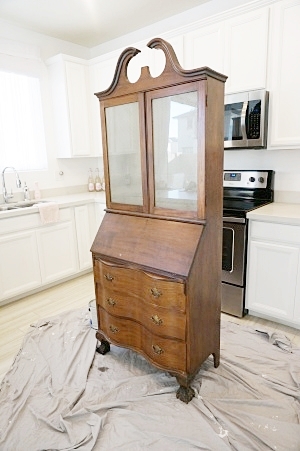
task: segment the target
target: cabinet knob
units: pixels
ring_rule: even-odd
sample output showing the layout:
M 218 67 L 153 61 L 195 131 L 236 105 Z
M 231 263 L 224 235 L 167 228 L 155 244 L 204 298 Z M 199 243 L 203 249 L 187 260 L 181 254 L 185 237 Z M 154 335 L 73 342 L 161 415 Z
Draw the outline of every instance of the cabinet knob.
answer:
M 153 324 L 160 325 L 163 323 L 162 319 L 157 316 L 159 315 L 153 315 L 155 316 L 151 316 L 151 320 L 155 323 Z
M 107 297 L 106 302 L 109 304 L 107 305 L 114 306 L 116 305 L 116 301 L 112 298 L 108 298 Z
M 109 328 L 112 333 L 114 333 L 114 334 L 119 332 L 119 329 L 116 327 L 112 325 L 110 325 Z
M 112 282 L 110 281 L 114 280 L 114 278 L 111 274 L 107 273 L 108 274 L 104 274 L 104 276 L 106 280 Z
M 155 353 L 159 355 L 161 355 L 164 351 L 160 346 L 156 345 L 152 345 L 152 348 Z
M 158 298 L 162 295 L 162 292 L 160 291 L 155 287 L 153 289 L 152 287 L 150 291 L 153 297 Z

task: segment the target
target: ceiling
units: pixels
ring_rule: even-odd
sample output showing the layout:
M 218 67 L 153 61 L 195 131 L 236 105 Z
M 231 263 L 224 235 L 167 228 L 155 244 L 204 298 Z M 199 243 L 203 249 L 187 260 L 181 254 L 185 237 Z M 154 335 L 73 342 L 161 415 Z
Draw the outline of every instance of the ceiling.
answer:
M 0 0 L 0 18 L 12 24 L 57 38 L 88 47 L 92 47 L 147 26 L 205 3 L 211 0 Z

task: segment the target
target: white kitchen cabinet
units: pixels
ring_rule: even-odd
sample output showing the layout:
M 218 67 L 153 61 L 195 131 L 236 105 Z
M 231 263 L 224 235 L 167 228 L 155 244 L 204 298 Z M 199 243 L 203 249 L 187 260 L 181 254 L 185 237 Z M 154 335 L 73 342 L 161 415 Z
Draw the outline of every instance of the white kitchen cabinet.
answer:
M 226 93 L 265 88 L 266 84 L 268 41 L 268 28 L 269 8 L 264 8 L 238 15 L 226 20 L 211 19 L 211 24 L 205 26 L 200 24 L 198 29 L 186 34 L 184 38 L 185 42 L 185 60 L 186 68 L 207 66 L 228 76 L 225 86 Z
M 73 222 L 69 221 L 56 224 L 50 224 L 42 227 L 36 230 L 39 256 L 42 280 L 43 285 L 66 277 L 72 275 L 78 271 L 78 264 L 76 248 L 76 240 Z
M 96 223 L 95 204 L 90 202 L 86 204 L 60 208 L 59 213 L 59 222 L 42 225 L 38 211 L 28 210 L 28 214 L 4 217 L 0 218 L 0 304 L 20 297 L 53 284 L 86 272 L 92 268 L 91 254 L 90 250 L 94 237 L 102 219 L 98 214 Z M 104 204 L 100 204 L 103 212 Z
M 103 219 L 105 214 L 106 204 L 98 202 L 96 202 L 95 205 L 95 211 L 96 227 L 96 231 L 98 231 L 98 229 Z
M 73 213 L 73 207 L 59 209 L 59 221 L 56 223 L 52 223 L 40 226 L 36 228 L 37 241 L 42 284 L 47 284 L 64 278 L 72 275 L 78 272 L 79 267 L 78 262 L 78 250 L 76 232 Z
M 299 84 L 300 76 L 300 26 L 300 0 L 283 0 L 272 5 L 271 10 L 270 47 L 269 74 L 268 87 L 270 95 L 269 135 L 268 144 L 269 148 L 291 149 L 300 147 L 300 135 L 299 116 L 300 94 Z
M 219 72 L 224 73 L 224 57 L 225 47 L 224 49 L 225 41 L 225 28 L 223 22 L 217 22 L 217 23 L 207 26 L 200 27 L 200 28 L 184 35 L 184 56 L 185 64 L 184 68 L 188 69 L 207 66 Z M 226 90 L 226 83 L 225 88 Z
M 41 286 L 41 277 L 39 265 L 39 261 L 37 244 L 35 232 L 29 230 L 15 233 L 7 234 L 0 237 L 0 299 L 6 299 Z
M 57 151 L 57 156 L 62 158 L 95 156 L 95 148 L 91 146 L 90 129 L 90 94 L 88 66 L 87 61 L 61 54 L 51 58 L 47 61 L 49 72 L 51 86 L 53 106 L 53 114 Z
M 80 270 L 92 268 L 92 256 L 90 250 L 92 243 L 96 233 L 95 213 L 93 203 L 88 205 L 82 205 L 74 208 L 76 231 L 78 249 L 79 267 Z
M 100 117 L 99 100 L 94 94 L 107 89 L 110 85 L 113 79 L 116 64 L 118 56 L 108 56 L 104 59 L 94 59 L 89 68 L 90 99 L 91 111 L 91 134 L 92 146 L 96 155 L 103 155 L 102 143 L 101 124 Z
M 246 307 L 252 315 L 258 314 L 296 327 L 300 327 L 300 226 L 265 222 L 249 220 L 249 232 L 246 299 Z
M 224 66 L 224 72 L 228 77 L 225 86 L 226 93 L 257 89 L 262 89 L 266 87 L 268 44 L 268 36 L 269 8 L 263 8 L 228 19 L 224 24 L 225 28 L 225 43 Z

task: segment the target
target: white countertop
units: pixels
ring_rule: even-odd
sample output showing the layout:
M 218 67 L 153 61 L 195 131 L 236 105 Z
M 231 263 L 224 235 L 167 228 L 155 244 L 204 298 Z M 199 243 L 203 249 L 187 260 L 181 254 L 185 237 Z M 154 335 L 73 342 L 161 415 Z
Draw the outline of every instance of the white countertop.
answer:
M 91 203 L 98 203 L 106 205 L 105 192 L 101 192 L 91 192 L 72 194 L 66 195 L 41 198 L 40 201 L 49 201 L 56 202 L 60 208 L 65 208 L 67 207 L 79 205 Z M 0 211 L 0 219 L 5 218 L 17 216 L 22 216 L 28 214 L 36 213 L 38 208 L 36 204 L 30 207 L 13 210 Z
M 264 206 L 247 213 L 247 219 L 268 222 L 286 224 L 296 225 L 300 225 L 300 204 L 279 203 L 275 202 Z

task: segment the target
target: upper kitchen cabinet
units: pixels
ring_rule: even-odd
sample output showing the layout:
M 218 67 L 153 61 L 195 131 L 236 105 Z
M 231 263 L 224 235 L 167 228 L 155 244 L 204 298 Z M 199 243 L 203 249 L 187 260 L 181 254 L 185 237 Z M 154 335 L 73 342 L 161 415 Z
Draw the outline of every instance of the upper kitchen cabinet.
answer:
M 90 105 L 88 96 L 89 90 L 88 67 L 86 61 L 66 55 L 60 54 L 47 60 L 51 85 L 54 115 L 54 122 L 57 151 L 57 156 L 63 158 L 97 156 L 95 149 L 91 145 L 89 116 L 89 111 Z
M 101 124 L 99 116 L 99 102 L 94 93 L 104 90 L 109 87 L 114 74 L 115 67 L 117 62 L 118 56 L 113 56 L 110 54 L 103 57 L 97 58 L 94 59 L 89 67 L 89 84 L 90 88 L 89 93 L 89 97 L 91 108 L 91 134 L 92 146 L 96 155 L 103 155 Z
M 212 25 L 200 27 L 200 28 L 185 35 L 184 38 L 185 64 L 185 68 L 201 67 L 205 66 L 212 67 L 221 72 L 224 70 L 224 50 L 225 30 L 222 22 L 219 22 Z
M 199 22 L 199 28 L 185 35 L 185 65 L 187 68 L 196 66 L 207 66 L 212 67 L 228 76 L 225 89 L 227 93 L 248 90 L 265 88 L 266 82 L 267 58 L 268 32 L 268 8 L 263 8 L 249 13 L 243 14 L 221 21 L 220 18 L 211 18 L 211 24 L 203 26 Z
M 270 92 L 269 138 L 269 143 L 268 147 L 273 148 L 288 149 L 299 148 L 300 144 L 299 110 L 300 100 L 300 91 L 299 87 L 300 73 L 300 4 L 300 0 L 285 0 L 272 5 L 271 12 L 270 47 L 269 74 L 268 88 Z
M 226 85 L 226 93 L 257 89 L 264 89 L 266 85 L 268 42 L 268 32 L 269 12 L 269 8 L 258 9 L 258 10 L 229 19 L 224 23 L 225 29 L 225 47 L 224 72 L 228 77 Z

